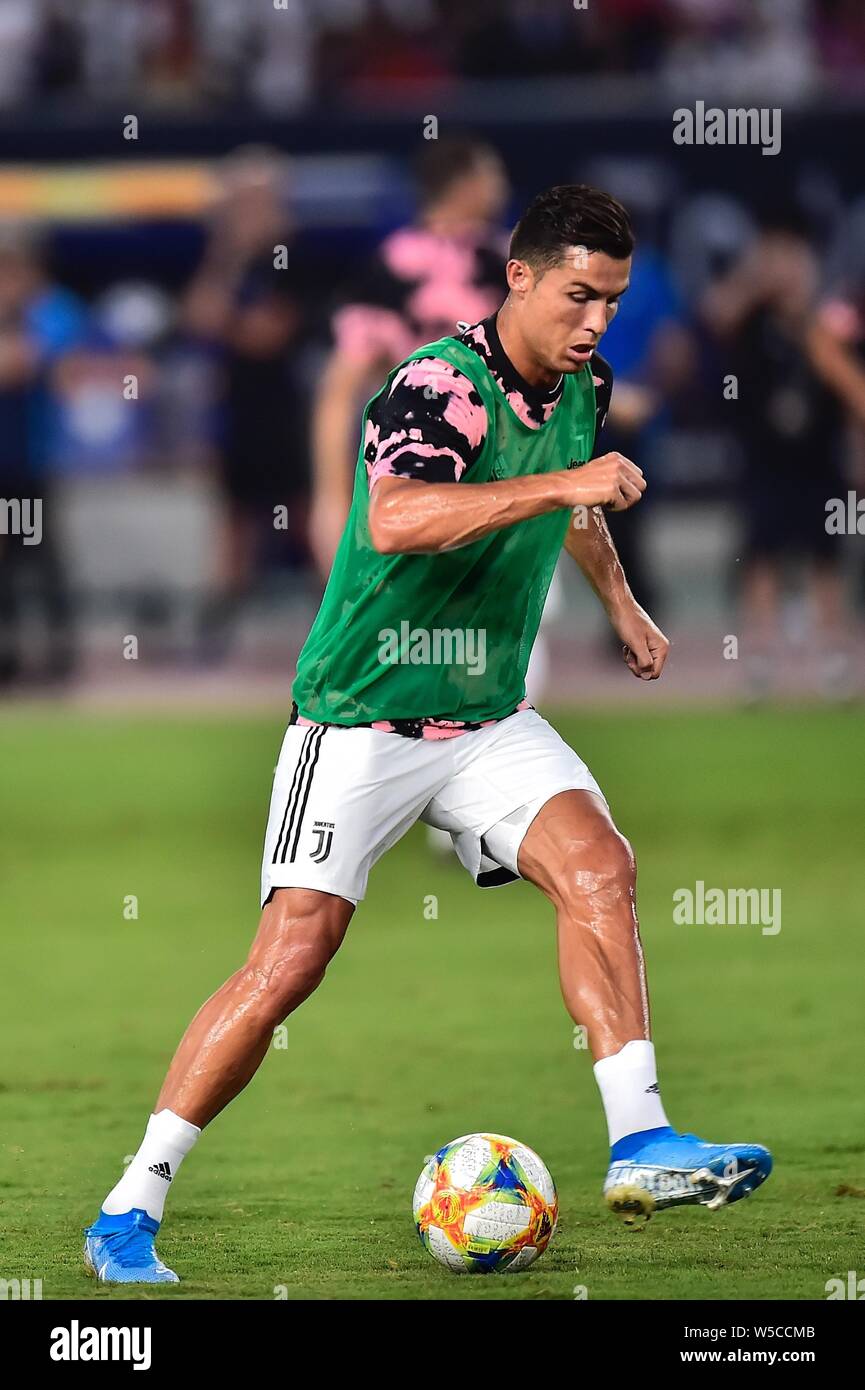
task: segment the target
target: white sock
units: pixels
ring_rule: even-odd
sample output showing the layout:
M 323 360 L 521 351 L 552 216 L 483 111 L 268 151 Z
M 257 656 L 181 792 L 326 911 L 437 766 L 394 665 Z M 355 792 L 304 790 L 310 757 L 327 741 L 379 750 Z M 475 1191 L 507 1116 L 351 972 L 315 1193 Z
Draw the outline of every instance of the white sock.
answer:
M 102 1209 L 108 1215 L 120 1215 L 135 1208 L 144 1209 L 155 1221 L 161 1221 L 167 1192 L 175 1178 L 181 1162 L 199 1137 L 201 1130 L 166 1108 L 150 1117 L 142 1144 L 122 1177 L 103 1202 Z
M 634 1040 L 625 1044 L 620 1051 L 595 1063 L 593 1069 L 601 1094 L 606 1116 L 611 1147 L 624 1136 L 644 1130 L 670 1125 L 659 1096 L 654 1047 L 650 1041 Z

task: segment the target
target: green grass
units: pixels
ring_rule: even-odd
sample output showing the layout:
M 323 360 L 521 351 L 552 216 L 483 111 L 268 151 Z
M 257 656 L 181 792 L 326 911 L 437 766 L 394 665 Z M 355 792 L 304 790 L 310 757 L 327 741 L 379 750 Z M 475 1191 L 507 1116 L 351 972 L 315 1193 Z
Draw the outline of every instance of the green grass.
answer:
M 291 1299 L 570 1299 L 580 1283 L 592 1299 L 822 1299 L 826 1280 L 863 1266 L 865 1140 L 862 1071 L 862 778 L 865 720 L 860 712 L 816 708 L 739 713 L 565 714 L 555 722 L 592 766 L 639 858 L 641 917 L 664 1102 L 674 1124 L 713 1139 L 754 1139 L 773 1147 L 777 1171 L 754 1198 L 717 1215 L 686 1208 L 657 1216 L 642 1233 L 628 1232 L 606 1213 L 600 1198 L 607 1139 L 588 1053 L 575 1051 L 556 976 L 553 922 L 546 902 L 526 884 L 481 893 L 458 866 L 432 863 L 417 828 L 382 863 L 323 986 L 288 1023 L 288 1048 L 272 1051 L 251 1086 L 203 1136 L 172 1191 L 159 1251 L 185 1281 L 148 1297 L 271 1299 L 280 1285 Z M 96 1286 L 82 1274 L 79 1233 L 135 1148 L 178 1037 L 201 1001 L 240 963 L 256 923 L 259 858 L 270 779 L 282 731 L 278 720 L 107 718 L 22 710 L 0 722 L 0 910 L 3 926 L 0 1014 L 0 1277 L 42 1277 L 44 1298 L 131 1296 Z M 539 1150 L 556 1178 L 562 1209 L 557 1237 L 539 1264 L 521 1276 L 458 1280 L 432 1262 L 414 1235 L 409 1199 L 425 1154 L 456 1135 L 479 1128 L 513 1134 Z M 756 926 L 675 926 L 671 894 L 699 879 L 708 885 L 781 888 L 783 930 L 768 937 Z M 438 895 L 438 919 L 424 918 L 424 897 Z M 138 920 L 124 918 L 124 898 L 138 896 Z

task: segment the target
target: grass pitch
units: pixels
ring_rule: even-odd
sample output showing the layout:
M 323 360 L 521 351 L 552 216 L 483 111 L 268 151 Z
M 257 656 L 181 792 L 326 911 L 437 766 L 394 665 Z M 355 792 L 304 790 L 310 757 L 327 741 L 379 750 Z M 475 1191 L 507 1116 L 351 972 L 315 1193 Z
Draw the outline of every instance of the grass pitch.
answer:
M 256 924 L 259 861 L 271 776 L 283 728 L 278 719 L 97 718 L 59 711 L 6 711 L 0 726 L 0 909 L 3 925 L 0 1025 L 0 1278 L 41 1278 L 47 1298 L 572 1299 L 582 1285 L 590 1299 L 824 1299 L 826 1280 L 861 1268 L 865 1183 L 865 1096 L 862 1085 L 862 781 L 865 717 L 859 710 L 808 709 L 749 712 L 564 713 L 552 719 L 593 768 L 638 856 L 640 910 L 663 1098 L 673 1124 L 713 1140 L 757 1140 L 773 1148 L 777 1169 L 756 1196 L 718 1214 L 679 1208 L 630 1233 L 606 1213 L 599 1193 L 607 1160 L 606 1133 L 588 1052 L 577 1050 L 556 981 L 554 926 L 548 904 L 527 884 L 480 892 L 455 863 L 433 862 L 417 827 L 381 864 L 322 987 L 295 1015 L 248 1090 L 205 1133 L 172 1190 L 158 1249 L 185 1281 L 178 1287 L 134 1291 L 99 1288 L 82 1273 L 81 1231 L 137 1146 L 171 1053 L 190 1016 L 242 959 Z M 512 1134 L 541 1152 L 560 1190 L 560 1230 L 541 1262 L 518 1277 L 455 1278 L 429 1259 L 413 1231 L 410 1196 L 425 1155 L 455 1135 L 483 1129 Z M 675 925 L 672 893 L 700 880 L 707 886 L 781 889 L 783 927 Z

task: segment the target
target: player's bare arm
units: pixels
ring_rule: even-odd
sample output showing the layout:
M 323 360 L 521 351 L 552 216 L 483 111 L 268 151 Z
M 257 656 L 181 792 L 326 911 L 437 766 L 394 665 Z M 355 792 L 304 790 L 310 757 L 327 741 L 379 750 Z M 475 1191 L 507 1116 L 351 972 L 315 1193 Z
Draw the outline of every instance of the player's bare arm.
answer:
M 629 586 L 605 518 L 600 509 L 593 507 L 588 514 L 587 526 L 570 525 L 565 540 L 565 548 L 578 564 L 603 606 L 613 628 L 624 644 L 624 659 L 635 677 L 646 680 L 657 679 L 663 670 L 671 643 L 636 600 Z
M 619 453 L 608 453 L 575 470 L 565 470 L 549 475 L 536 475 L 478 484 L 456 483 L 430 484 L 404 478 L 384 477 L 377 481 L 371 495 L 369 519 L 371 542 L 380 553 L 439 553 L 472 543 L 490 533 L 540 515 L 570 507 L 603 505 L 622 511 L 639 501 L 647 485 L 641 469 Z

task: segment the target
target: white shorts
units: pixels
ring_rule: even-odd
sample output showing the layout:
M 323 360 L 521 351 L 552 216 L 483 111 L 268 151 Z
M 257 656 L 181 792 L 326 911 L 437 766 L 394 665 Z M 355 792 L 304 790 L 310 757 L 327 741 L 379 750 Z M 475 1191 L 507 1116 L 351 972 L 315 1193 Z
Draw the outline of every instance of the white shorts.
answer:
M 356 904 L 365 894 L 371 867 L 419 820 L 450 833 L 460 861 L 480 886 L 494 886 L 518 879 L 517 856 L 525 832 L 545 802 L 562 791 L 579 788 L 604 797 L 587 766 L 538 712 L 525 709 L 485 728 L 442 740 L 415 739 L 367 728 L 292 725 L 287 729 L 275 772 L 261 874 L 261 905 L 276 887 L 299 887 L 338 895 Z

